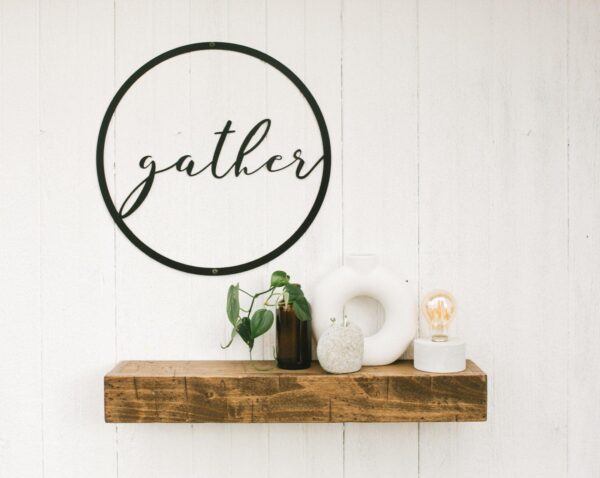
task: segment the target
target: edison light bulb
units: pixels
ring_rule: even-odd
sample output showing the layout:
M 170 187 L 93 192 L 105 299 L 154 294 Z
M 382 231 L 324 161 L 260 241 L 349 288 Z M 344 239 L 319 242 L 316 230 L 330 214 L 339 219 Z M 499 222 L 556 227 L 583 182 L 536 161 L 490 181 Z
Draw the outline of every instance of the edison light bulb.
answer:
M 456 312 L 456 302 L 454 298 L 449 292 L 441 290 L 435 290 L 425 295 L 422 302 L 421 307 L 422 312 L 429 324 L 431 331 L 431 339 L 435 342 L 444 342 L 448 340 L 447 330 L 448 326 Z

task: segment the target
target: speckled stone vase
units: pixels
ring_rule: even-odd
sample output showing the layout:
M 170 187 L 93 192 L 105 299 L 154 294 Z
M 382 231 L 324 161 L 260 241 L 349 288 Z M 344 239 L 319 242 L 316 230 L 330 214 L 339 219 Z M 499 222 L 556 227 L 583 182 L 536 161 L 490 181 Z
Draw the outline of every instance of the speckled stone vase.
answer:
M 320 365 L 327 372 L 338 374 L 355 372 L 361 369 L 364 349 L 364 337 L 361 329 L 357 326 L 345 320 L 341 324 L 336 324 L 335 319 L 331 319 L 332 323 L 330 327 L 323 333 L 317 345 L 317 354 Z

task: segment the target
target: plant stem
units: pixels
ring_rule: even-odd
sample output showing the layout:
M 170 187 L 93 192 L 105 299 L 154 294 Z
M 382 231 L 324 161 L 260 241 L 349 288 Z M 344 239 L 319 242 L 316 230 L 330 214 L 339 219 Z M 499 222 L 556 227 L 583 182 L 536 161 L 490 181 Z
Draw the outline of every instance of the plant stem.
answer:
M 273 288 L 272 287 L 271 292 L 265 301 L 265 305 L 267 304 L 270 299 L 273 295 L 275 290 L 275 288 Z
M 271 294 L 265 301 L 264 305 L 269 306 L 277 306 L 280 299 L 277 299 L 274 304 L 270 303 L 269 304 L 269 299 L 275 295 L 275 294 L 271 293 Z M 276 294 L 279 298 L 282 297 L 282 294 Z
M 266 290 L 255 294 L 253 297 L 256 298 L 266 293 L 271 292 L 276 288 L 273 286 Z
M 248 311 L 248 315 L 251 319 L 251 313 L 254 303 L 255 299 L 264 294 L 269 292 L 273 293 L 272 292 L 275 288 L 276 287 L 272 287 L 264 291 L 258 293 L 252 296 L 252 300 Z

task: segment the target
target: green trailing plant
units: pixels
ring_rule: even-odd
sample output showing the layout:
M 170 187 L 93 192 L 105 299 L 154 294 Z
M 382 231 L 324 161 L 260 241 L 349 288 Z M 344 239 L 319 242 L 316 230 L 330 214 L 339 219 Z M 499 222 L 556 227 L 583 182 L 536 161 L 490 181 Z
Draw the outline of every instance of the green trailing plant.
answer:
M 298 319 L 302 321 L 311 320 L 310 306 L 299 284 L 290 283 L 290 277 L 285 271 L 274 271 L 271 276 L 270 287 L 266 290 L 253 294 L 239 287 L 239 284 L 231 285 L 228 290 L 226 306 L 227 317 L 233 328 L 229 342 L 221 348 L 229 347 L 237 335 L 247 344 L 251 355 L 255 340 L 266 332 L 272 327 L 274 320 L 274 314 L 270 308 L 277 307 L 281 302 L 286 306 L 291 305 Z M 248 309 L 242 308 L 240 304 L 240 294 L 244 294 L 250 303 Z M 260 298 L 267 296 L 261 303 Z M 260 308 L 255 307 L 260 303 Z

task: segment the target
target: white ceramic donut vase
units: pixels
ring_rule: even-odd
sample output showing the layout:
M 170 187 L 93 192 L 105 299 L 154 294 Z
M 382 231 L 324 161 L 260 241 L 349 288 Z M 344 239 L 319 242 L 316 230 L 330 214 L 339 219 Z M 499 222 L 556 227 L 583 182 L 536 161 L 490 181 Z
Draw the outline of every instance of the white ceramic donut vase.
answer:
M 385 321 L 380 330 L 371 336 L 365 337 L 364 346 L 363 365 L 368 366 L 390 364 L 401 356 L 415 337 L 418 313 L 416 304 L 406 283 L 395 276 L 379 264 L 376 255 L 352 255 L 347 257 L 344 266 L 330 273 L 321 280 L 313 290 L 311 297 L 313 323 L 312 328 L 317 341 L 330 325 L 330 318 L 342 319 L 344 306 L 347 301 L 358 296 L 369 296 L 379 301 L 385 310 Z

